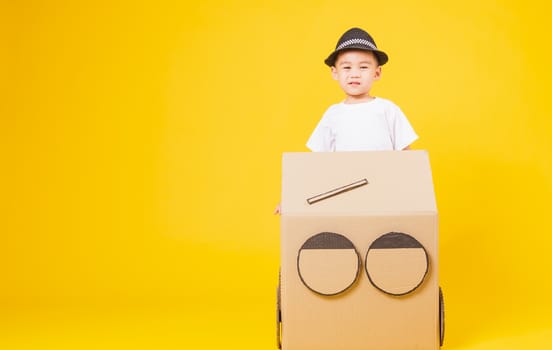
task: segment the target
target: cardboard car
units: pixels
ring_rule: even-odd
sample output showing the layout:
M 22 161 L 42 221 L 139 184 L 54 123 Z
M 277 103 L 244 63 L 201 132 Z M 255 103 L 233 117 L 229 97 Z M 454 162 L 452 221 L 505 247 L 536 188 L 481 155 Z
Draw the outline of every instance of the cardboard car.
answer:
M 444 317 L 443 298 L 438 282 L 438 217 L 428 153 L 424 151 L 378 151 L 365 152 L 284 153 L 282 169 L 281 236 L 281 264 L 277 308 L 277 343 L 282 350 L 405 350 L 414 349 L 433 350 L 442 345 L 444 333 Z

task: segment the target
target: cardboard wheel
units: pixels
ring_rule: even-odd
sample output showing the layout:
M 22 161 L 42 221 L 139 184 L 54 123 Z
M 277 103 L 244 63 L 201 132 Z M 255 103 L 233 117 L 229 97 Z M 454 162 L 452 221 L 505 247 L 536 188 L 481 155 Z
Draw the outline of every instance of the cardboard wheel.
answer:
M 277 294 L 276 313 L 276 341 L 278 349 L 282 349 L 281 336 L 281 320 L 282 322 L 281 315 L 281 291 L 280 293 L 281 285 L 281 271 L 279 274 L 279 279 L 276 294 Z
M 441 287 L 439 287 L 439 313 L 440 333 L 440 346 L 443 346 L 444 341 L 445 327 L 445 313 L 444 300 L 443 293 Z

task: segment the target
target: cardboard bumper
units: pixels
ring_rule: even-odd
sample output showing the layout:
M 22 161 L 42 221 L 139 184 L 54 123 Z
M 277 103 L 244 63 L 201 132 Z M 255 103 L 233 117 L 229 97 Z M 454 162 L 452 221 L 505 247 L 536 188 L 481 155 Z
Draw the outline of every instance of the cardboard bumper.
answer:
M 425 151 L 383 151 L 378 152 L 288 153 L 283 156 L 281 236 L 281 271 L 279 293 L 279 314 L 281 345 L 284 350 L 404 350 L 415 349 L 430 350 L 439 348 L 440 330 L 438 271 L 438 231 L 437 212 L 428 155 Z

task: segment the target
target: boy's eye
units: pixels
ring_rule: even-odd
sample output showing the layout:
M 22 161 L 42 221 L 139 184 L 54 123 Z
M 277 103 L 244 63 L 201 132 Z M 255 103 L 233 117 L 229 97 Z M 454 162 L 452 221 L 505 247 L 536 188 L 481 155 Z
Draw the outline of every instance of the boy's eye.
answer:
M 366 66 L 362 66 L 359 68 L 363 69 L 367 69 L 370 67 Z

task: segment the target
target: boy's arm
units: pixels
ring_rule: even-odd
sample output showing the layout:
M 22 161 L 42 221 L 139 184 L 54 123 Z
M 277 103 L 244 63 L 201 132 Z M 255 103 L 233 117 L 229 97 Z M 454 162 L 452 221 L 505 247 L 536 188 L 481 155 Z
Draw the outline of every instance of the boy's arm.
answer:
M 278 203 L 276 208 L 275 209 L 273 213 L 275 215 L 280 215 L 281 213 L 281 203 Z

